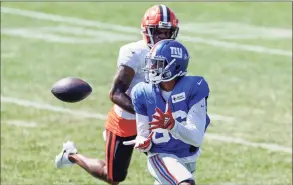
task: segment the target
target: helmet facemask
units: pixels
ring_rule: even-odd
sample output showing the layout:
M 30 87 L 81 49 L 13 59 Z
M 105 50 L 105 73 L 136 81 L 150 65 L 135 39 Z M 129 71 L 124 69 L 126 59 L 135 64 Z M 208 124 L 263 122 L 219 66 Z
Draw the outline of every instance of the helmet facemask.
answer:
M 179 30 L 179 28 L 177 27 L 172 27 L 170 22 L 164 22 L 160 21 L 159 25 L 154 26 L 148 25 L 150 26 L 146 26 L 146 30 L 145 31 L 143 34 L 147 37 L 148 37 L 148 45 L 151 47 L 155 44 L 161 40 L 167 39 L 171 39 L 175 40 L 178 34 Z M 163 38 L 159 38 L 159 36 L 157 35 L 164 35 L 161 33 L 157 33 L 159 34 L 156 33 L 161 31 L 162 30 L 169 30 L 169 36 L 167 36 Z
M 166 58 L 161 56 L 147 56 L 145 60 L 145 68 L 143 68 L 143 71 L 146 73 L 145 76 L 146 81 L 151 83 L 154 84 L 158 84 L 161 82 L 165 82 L 173 80 L 173 79 L 182 74 L 179 74 L 172 76 L 172 72 L 171 72 L 170 68 L 175 66 L 176 61 L 175 57 L 172 61 L 168 62 Z

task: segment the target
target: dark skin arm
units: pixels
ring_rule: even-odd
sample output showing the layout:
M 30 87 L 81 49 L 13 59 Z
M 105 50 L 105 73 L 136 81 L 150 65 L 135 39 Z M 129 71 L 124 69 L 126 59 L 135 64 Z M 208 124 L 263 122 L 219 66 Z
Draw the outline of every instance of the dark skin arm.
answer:
M 124 67 L 123 65 L 119 67 L 115 75 L 114 80 L 112 87 L 110 91 L 110 97 L 111 101 L 123 109 L 130 113 L 135 114 L 135 112 L 132 103 L 131 98 L 125 93 L 129 87 L 132 81 L 135 74 L 135 72 L 131 67 L 125 66 Z

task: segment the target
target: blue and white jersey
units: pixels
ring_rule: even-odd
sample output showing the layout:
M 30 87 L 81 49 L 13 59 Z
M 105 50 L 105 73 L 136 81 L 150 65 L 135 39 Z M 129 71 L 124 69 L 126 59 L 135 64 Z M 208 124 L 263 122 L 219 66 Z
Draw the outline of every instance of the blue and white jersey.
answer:
M 182 124 L 186 124 L 187 115 L 191 107 L 203 99 L 205 99 L 205 102 L 209 94 L 209 88 L 207 83 L 203 77 L 199 76 L 184 76 L 178 81 L 169 98 L 167 103 L 162 96 L 162 92 L 159 86 L 150 84 L 143 82 L 136 85 L 133 89 L 131 95 L 132 100 L 136 113 L 142 115 L 147 116 L 150 122 L 153 120 L 152 116 L 155 112 L 155 107 L 159 108 L 164 112 L 166 112 L 166 104 L 168 103 L 171 109 L 173 117 L 178 122 Z M 186 143 L 179 139 L 176 139 L 171 133 L 164 129 L 156 129 L 155 133 L 152 139 L 152 146 L 150 150 L 151 153 L 166 153 L 175 155 L 180 158 L 188 157 L 193 155 L 198 152 L 198 148 Z M 206 113 L 206 122 L 205 129 L 209 126 L 210 120 Z

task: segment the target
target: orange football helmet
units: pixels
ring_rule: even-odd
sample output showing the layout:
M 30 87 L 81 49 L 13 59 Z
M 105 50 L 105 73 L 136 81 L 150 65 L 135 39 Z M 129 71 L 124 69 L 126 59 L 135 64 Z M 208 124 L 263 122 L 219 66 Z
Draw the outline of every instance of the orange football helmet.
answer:
M 179 31 L 179 26 L 178 28 L 179 21 L 173 11 L 165 5 L 155 5 L 147 10 L 143 16 L 141 26 L 143 38 L 150 47 L 151 47 L 157 42 L 164 39 L 176 39 L 177 35 Z M 159 32 L 158 31 L 162 30 L 169 31 L 163 39 L 163 37 L 159 38 Z

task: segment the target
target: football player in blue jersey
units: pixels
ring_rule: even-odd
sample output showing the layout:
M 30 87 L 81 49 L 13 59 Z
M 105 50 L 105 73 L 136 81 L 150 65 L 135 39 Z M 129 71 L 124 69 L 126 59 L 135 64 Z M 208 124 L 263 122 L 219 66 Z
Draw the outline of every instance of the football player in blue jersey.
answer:
M 155 44 L 145 59 L 146 63 L 145 68 L 147 82 L 142 82 L 136 85 L 132 90 L 131 97 L 136 114 L 137 132 L 137 136 L 135 140 L 127 141 L 123 143 L 126 145 L 132 145 L 141 152 L 147 152 L 148 156 L 148 170 L 155 179 L 155 184 L 186 185 L 195 185 L 195 180 L 193 174 L 195 170 L 196 160 L 199 155 L 199 148 L 202 143 L 205 131 L 209 124 L 210 120 L 207 114 L 207 101 L 209 94 L 209 88 L 207 83 L 203 77 L 199 76 L 186 76 L 190 56 L 185 46 L 179 42 L 174 40 L 164 40 Z

